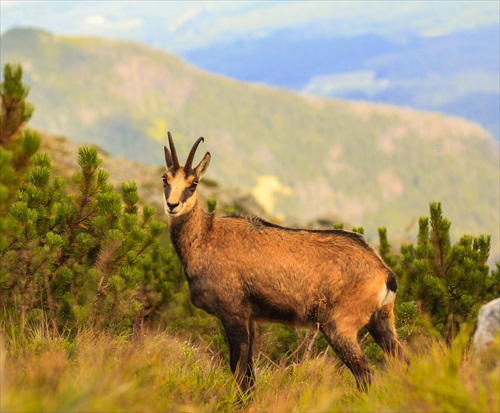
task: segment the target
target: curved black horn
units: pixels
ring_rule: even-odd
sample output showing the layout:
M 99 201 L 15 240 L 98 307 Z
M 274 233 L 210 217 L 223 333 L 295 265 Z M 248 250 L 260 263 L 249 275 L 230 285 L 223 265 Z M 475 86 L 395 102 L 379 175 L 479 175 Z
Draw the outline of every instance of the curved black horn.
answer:
M 172 167 L 173 163 L 170 151 L 168 149 L 165 145 L 164 147 L 165 160 L 166 162 L 167 168 L 168 168 Z
M 204 141 L 204 137 L 200 137 L 194 144 L 190 152 L 185 165 L 185 170 L 188 171 L 192 169 L 192 164 L 194 159 L 195 153 L 199 144 L 199 143 Z
M 177 154 L 173 140 L 170 131 L 168 131 L 168 138 L 171 152 L 172 162 L 174 169 L 178 169 L 180 166 Z

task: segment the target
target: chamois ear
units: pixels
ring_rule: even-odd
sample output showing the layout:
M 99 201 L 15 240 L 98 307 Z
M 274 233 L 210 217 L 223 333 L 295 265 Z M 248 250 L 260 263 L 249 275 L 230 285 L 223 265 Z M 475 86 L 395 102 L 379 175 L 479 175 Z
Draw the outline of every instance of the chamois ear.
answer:
M 194 170 L 196 176 L 198 180 L 203 176 L 208 168 L 209 164 L 210 164 L 211 156 L 209 152 L 207 152 L 196 168 Z

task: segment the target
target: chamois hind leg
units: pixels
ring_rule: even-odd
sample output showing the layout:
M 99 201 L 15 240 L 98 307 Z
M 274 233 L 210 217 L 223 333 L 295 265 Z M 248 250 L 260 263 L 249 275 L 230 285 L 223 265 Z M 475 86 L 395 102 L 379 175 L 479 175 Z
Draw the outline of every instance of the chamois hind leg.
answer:
M 232 320 L 223 322 L 230 349 L 230 367 L 243 393 L 247 393 L 253 387 L 254 381 L 253 364 L 252 359 L 253 325 L 250 319 L 243 323 Z
M 403 360 L 405 360 L 405 355 L 396 333 L 394 318 L 394 302 L 387 304 L 379 309 L 372 315 L 368 324 L 367 325 L 367 329 L 374 339 L 376 343 L 380 346 L 387 355 L 398 357 Z
M 359 389 L 366 390 L 371 381 L 371 374 L 367 358 L 362 351 L 357 341 L 357 331 L 353 330 L 349 332 L 340 332 L 337 328 L 325 325 L 321 325 L 321 329 L 326 339 L 337 355 L 353 374 L 356 380 L 357 385 Z
M 251 320 L 249 323 L 249 349 L 247 359 L 247 370 L 246 374 L 248 378 L 249 376 L 250 382 L 250 387 L 254 387 L 253 386 L 255 382 L 255 375 L 253 361 L 253 346 L 255 330 L 254 329 L 254 322 Z

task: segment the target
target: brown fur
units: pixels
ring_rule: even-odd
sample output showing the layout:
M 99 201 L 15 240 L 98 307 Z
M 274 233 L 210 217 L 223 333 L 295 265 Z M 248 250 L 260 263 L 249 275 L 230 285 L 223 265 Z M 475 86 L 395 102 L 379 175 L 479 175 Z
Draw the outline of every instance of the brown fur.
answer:
M 231 368 L 244 392 L 250 389 L 253 384 L 252 349 L 254 321 L 277 321 L 303 326 L 319 326 L 331 346 L 353 373 L 359 386 L 366 386 L 371 379 L 368 363 L 357 342 L 357 334 L 365 325 L 387 354 L 402 354 L 394 327 L 393 299 L 381 305 L 381 292 L 395 292 L 396 285 L 394 275 L 377 254 L 360 235 L 341 230 L 319 231 L 300 230 L 280 227 L 257 218 L 233 217 L 217 218 L 204 212 L 200 207 L 195 190 L 188 199 L 181 201 L 187 187 L 199 180 L 209 164 L 210 157 L 208 153 L 194 170 L 177 166 L 165 147 L 167 166 L 165 193 L 166 211 L 170 218 L 170 232 L 172 241 L 183 265 L 189 285 L 191 301 L 196 306 L 221 319 L 229 341 Z M 169 134 L 171 149 L 175 154 L 175 148 Z

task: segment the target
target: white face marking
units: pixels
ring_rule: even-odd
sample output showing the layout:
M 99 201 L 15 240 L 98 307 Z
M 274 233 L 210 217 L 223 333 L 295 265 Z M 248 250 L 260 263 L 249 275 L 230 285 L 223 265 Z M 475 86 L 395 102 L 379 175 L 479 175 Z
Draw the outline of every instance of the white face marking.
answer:
M 170 217 L 176 217 L 191 210 L 195 203 L 196 198 L 196 194 L 192 192 L 189 192 L 189 188 L 192 184 L 194 180 L 194 176 L 189 176 L 186 180 L 183 168 L 182 166 L 175 174 L 175 176 L 169 172 L 164 177 L 164 182 L 166 178 L 167 188 L 164 188 L 164 212 Z

